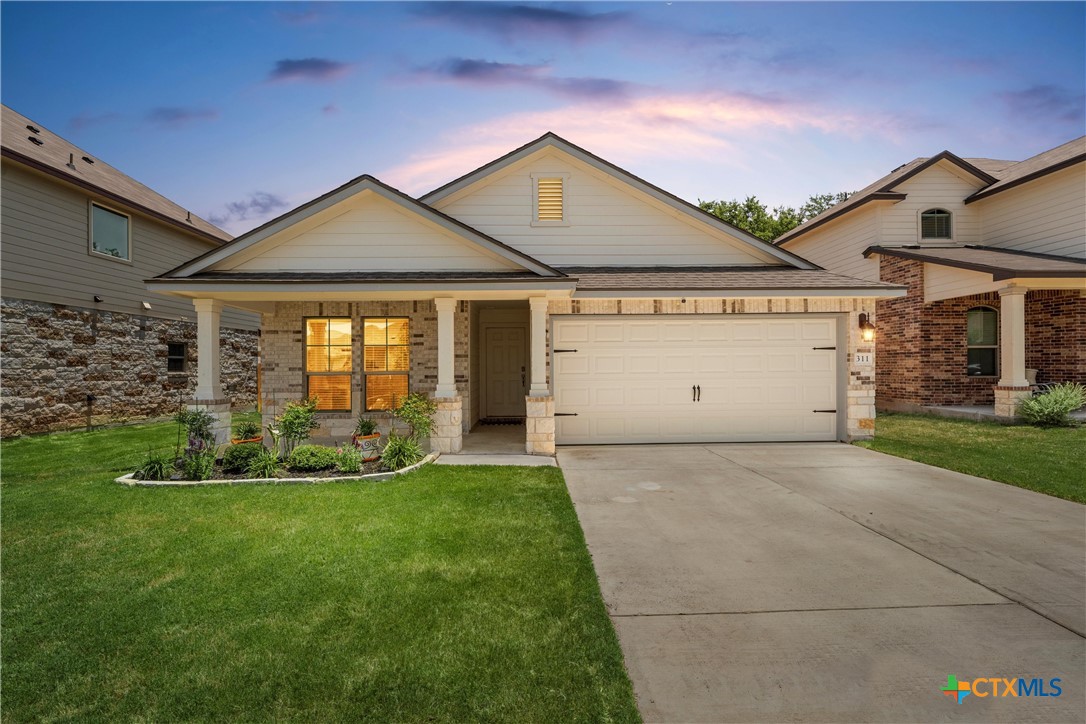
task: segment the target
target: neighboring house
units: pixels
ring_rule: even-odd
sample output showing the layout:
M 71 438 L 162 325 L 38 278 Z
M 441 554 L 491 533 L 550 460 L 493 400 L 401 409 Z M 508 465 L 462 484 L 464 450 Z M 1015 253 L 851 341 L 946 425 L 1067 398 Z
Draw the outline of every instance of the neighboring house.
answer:
M 193 300 L 202 338 L 214 339 L 225 304 L 262 313 L 263 410 L 267 421 L 290 399 L 318 396 L 323 435 L 346 436 L 360 413 L 380 416 L 409 391 L 432 393 L 439 403 L 431 446 L 447 453 L 460 451 L 463 437 L 477 422 L 526 419 L 526 451 L 551 455 L 556 443 L 615 443 L 847 439 L 872 435 L 874 411 L 873 343 L 861 341 L 858 316 L 881 299 L 905 294 L 899 286 L 839 276 L 739 230 L 551 133 L 417 199 L 364 175 L 147 283 L 155 291 Z M 196 398 L 227 418 L 217 361 L 203 350 Z
M 197 355 L 195 313 L 190 301 L 148 292 L 144 281 L 197 254 L 221 247 L 231 236 L 4 105 L 2 109 L 2 163 L 0 167 L 2 262 L 2 430 L 3 437 L 173 413 L 193 393 Z M 223 314 L 222 339 L 224 381 L 236 405 L 255 404 L 259 316 L 230 309 Z
M 933 407 L 991 406 L 996 417 L 1013 418 L 1015 405 L 1035 382 L 1086 381 L 1086 140 L 1085 136 L 1021 162 L 960 158 L 949 152 L 913 160 L 777 240 L 777 245 L 840 274 L 908 286 L 905 298 L 879 300 L 874 320 L 879 332 L 879 354 L 876 362 L 879 409 L 907 411 Z

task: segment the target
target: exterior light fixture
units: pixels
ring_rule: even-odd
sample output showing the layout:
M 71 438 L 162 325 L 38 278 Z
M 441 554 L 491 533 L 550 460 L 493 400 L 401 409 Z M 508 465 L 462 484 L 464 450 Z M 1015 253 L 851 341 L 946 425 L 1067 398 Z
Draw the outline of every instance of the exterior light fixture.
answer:
M 151 306 L 149 302 L 144 301 L 140 304 L 142 304 L 142 308 L 145 310 L 151 310 Z
M 869 315 L 865 312 L 859 315 L 859 328 L 861 332 L 862 340 L 865 342 L 870 342 L 874 341 L 876 328 L 869 320 Z

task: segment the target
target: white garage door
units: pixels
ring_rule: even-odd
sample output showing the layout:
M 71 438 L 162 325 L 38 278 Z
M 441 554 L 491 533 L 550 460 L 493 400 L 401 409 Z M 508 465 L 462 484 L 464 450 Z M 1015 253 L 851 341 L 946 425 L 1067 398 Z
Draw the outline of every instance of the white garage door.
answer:
M 646 317 L 585 316 L 553 318 L 553 368 L 558 444 L 674 442 L 784 441 L 830 441 L 836 439 L 837 376 L 836 321 L 833 317 L 787 317 L 765 316 L 737 318 L 674 315 Z

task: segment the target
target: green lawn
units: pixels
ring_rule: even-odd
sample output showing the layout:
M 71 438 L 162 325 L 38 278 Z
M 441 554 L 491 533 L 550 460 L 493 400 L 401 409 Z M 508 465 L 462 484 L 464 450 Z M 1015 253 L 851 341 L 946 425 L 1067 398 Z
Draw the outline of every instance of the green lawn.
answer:
M 575 514 L 557 468 L 430 467 L 387 483 L 332 483 L 315 486 L 252 486 L 175 489 L 124 488 L 110 481 L 133 468 L 149 446 L 171 446 L 176 427 L 157 423 L 89 433 L 67 433 L 5 442 L 2 446 L 2 720 L 94 720 L 515 721 L 519 722 L 638 721 L 632 691 Z
M 1021 487 L 1077 502 L 1086 503 L 1086 427 L 1047 429 L 907 414 L 880 414 L 876 421 L 876 438 L 856 444 L 881 452 Z

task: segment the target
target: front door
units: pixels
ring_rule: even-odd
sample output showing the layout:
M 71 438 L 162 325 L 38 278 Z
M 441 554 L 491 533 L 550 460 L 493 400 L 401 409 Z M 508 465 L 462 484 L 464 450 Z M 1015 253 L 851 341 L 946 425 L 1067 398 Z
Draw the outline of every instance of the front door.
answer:
M 486 380 L 486 399 L 484 417 L 523 417 L 525 413 L 525 402 L 527 377 L 526 330 L 522 327 L 489 327 L 485 330 Z

